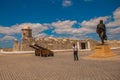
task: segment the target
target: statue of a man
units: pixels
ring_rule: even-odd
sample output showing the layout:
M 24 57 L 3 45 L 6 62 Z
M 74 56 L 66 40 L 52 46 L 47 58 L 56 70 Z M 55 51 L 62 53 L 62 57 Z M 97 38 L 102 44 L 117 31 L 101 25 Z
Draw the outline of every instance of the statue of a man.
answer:
M 102 44 L 104 44 L 104 40 L 107 40 L 106 31 L 106 27 L 104 23 L 103 25 L 103 20 L 100 20 L 100 22 L 97 26 L 97 27 L 96 31 L 99 36 L 101 39 Z

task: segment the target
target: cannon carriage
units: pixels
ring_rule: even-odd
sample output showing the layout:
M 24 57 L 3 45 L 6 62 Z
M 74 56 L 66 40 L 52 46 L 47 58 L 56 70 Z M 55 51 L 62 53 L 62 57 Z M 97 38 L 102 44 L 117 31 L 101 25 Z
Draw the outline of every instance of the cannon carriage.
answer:
M 31 47 L 35 49 L 35 56 L 39 56 L 43 57 L 54 56 L 54 55 L 53 51 L 50 50 L 46 48 L 44 48 L 36 44 L 32 45 L 28 45 Z

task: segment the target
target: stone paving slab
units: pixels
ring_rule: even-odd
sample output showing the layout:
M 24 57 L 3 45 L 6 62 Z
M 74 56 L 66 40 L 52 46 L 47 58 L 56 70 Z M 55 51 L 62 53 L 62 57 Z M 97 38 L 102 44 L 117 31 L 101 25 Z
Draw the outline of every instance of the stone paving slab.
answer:
M 82 58 L 88 56 L 92 52 L 79 52 L 79 61 L 74 61 L 73 58 L 73 53 L 71 52 L 62 52 L 64 53 L 59 53 L 55 54 L 55 57 L 46 57 L 48 58 L 42 57 L 34 56 L 34 54 L 12 55 L 1 55 L 0 58 L 0 80 L 120 80 L 120 59 L 117 58 L 116 60 L 115 56 L 111 61 L 111 58 L 106 60 L 86 59 Z M 117 57 L 120 55 L 120 50 L 118 50 L 116 51 L 118 55 Z

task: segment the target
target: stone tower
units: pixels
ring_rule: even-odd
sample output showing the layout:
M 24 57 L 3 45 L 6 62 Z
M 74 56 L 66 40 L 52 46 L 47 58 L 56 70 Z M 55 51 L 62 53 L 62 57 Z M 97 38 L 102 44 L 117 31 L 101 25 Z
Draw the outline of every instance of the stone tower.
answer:
M 15 39 L 14 42 L 13 51 L 19 51 L 19 47 L 20 47 L 17 39 Z
M 33 38 L 32 37 L 32 29 L 27 25 L 25 25 L 22 30 L 22 40 L 29 39 Z
M 23 51 L 27 51 L 34 50 L 28 46 L 34 41 L 34 40 L 32 36 L 32 28 L 31 30 L 30 26 L 26 25 L 22 28 L 22 36 L 21 49 Z

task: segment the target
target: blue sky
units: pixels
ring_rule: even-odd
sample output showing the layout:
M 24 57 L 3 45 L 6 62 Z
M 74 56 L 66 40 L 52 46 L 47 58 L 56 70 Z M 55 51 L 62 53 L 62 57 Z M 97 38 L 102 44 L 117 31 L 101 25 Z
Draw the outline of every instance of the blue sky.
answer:
M 99 38 L 95 31 L 96 27 L 96 26 L 99 22 L 100 19 L 103 19 L 107 27 L 107 31 L 108 39 L 113 40 L 119 40 L 120 38 L 120 0 L 0 0 L 0 47 L 12 47 L 13 41 L 15 39 L 21 40 L 21 30 L 25 25 L 29 25 L 33 30 L 33 37 L 37 38 L 38 37 L 62 37 L 80 39 L 90 39 L 99 40 Z

